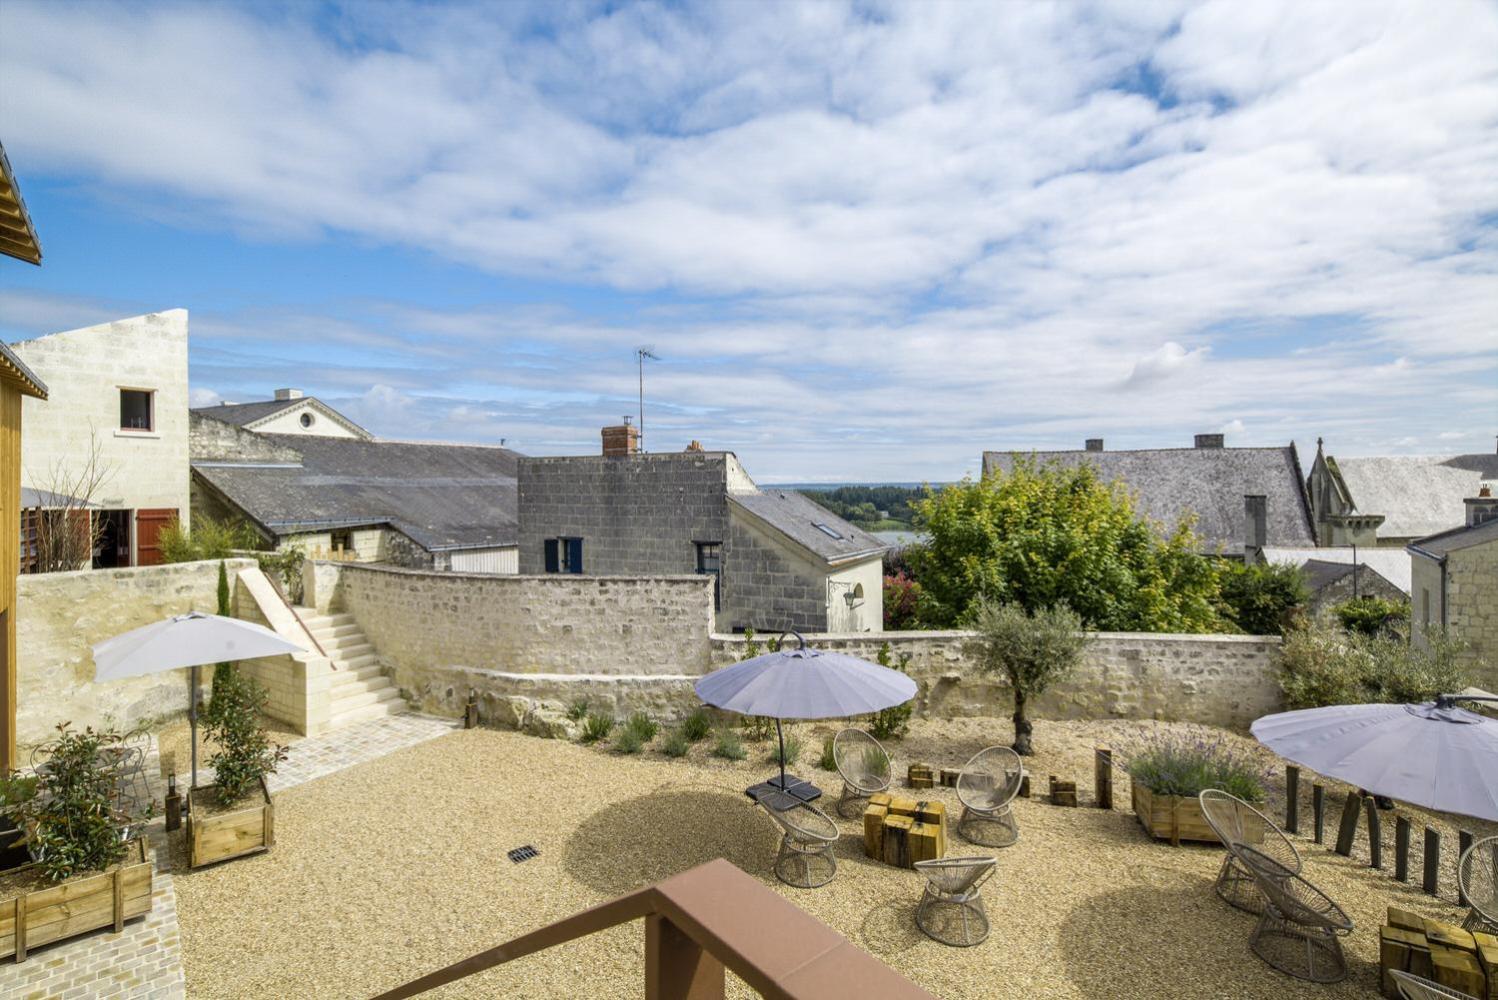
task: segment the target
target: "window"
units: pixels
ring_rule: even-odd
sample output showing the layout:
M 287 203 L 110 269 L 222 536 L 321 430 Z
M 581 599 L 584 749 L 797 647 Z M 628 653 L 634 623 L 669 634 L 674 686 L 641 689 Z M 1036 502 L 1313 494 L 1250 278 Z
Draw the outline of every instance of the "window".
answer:
M 827 524 L 820 522 L 813 522 L 813 526 L 828 536 L 834 539 L 841 540 L 843 537 L 839 532 Z
M 696 573 L 705 575 L 710 573 L 714 578 L 713 586 L 714 608 L 717 611 L 720 607 L 721 560 L 721 542 L 696 542 Z
M 583 573 L 582 538 L 561 538 L 545 539 L 544 548 L 545 573 L 566 573 L 579 574 Z
M 314 414 L 309 411 L 302 413 L 300 417 L 300 424 L 304 429 L 312 427 L 315 420 Z
M 120 391 L 120 429 L 125 430 L 150 432 L 154 430 L 154 390 L 122 389 Z
M 337 529 L 330 532 L 330 544 L 334 553 L 348 553 L 353 551 L 352 533 L 351 529 Z

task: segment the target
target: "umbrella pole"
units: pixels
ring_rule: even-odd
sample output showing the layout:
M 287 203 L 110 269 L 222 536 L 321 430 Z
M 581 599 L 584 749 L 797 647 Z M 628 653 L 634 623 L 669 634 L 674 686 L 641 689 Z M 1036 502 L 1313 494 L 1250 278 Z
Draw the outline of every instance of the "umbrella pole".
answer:
M 786 788 L 786 782 L 783 733 L 780 718 L 776 717 L 777 736 L 780 750 L 779 754 L 780 770 L 780 787 L 783 792 Z
M 191 736 L 191 789 L 197 789 L 197 713 L 199 678 L 199 666 L 193 665 L 190 669 L 190 699 L 189 716 Z

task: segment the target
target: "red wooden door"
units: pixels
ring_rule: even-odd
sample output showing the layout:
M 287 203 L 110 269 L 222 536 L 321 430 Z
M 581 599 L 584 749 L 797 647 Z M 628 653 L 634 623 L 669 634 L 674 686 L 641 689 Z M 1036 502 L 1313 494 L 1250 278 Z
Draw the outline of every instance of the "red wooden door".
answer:
M 160 546 L 159 535 L 165 526 L 178 518 L 178 510 L 174 508 L 166 509 L 141 509 L 136 512 L 137 566 L 159 565 L 163 561 Z

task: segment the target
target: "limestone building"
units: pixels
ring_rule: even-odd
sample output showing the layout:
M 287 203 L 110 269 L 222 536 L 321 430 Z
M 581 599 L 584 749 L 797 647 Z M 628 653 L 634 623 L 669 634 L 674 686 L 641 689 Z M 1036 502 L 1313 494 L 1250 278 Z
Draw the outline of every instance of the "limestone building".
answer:
M 38 549 L 47 547 L 43 538 L 62 520 L 90 539 L 70 569 L 152 565 L 160 562 L 159 534 L 173 520 L 189 521 L 188 422 L 188 311 L 175 309 L 54 334 L 12 344 L 13 353 L 49 385 L 47 398 L 26 398 L 20 467 L 24 501 L 20 571 L 64 567 L 38 565 Z
M 518 459 L 520 572 L 632 576 L 702 574 L 714 576 L 716 629 L 726 632 L 752 628 L 761 634 L 793 629 L 805 632 L 882 632 L 882 555 L 888 546 L 795 492 L 757 486 L 730 452 L 638 453 L 635 427 L 604 428 L 602 455 Z
M 1491 488 L 1483 486 L 1477 496 L 1466 498 L 1465 525 L 1414 541 L 1406 547 L 1411 559 L 1413 641 L 1424 642 L 1426 629 L 1444 629 L 1466 646 L 1463 654 L 1470 662 L 1475 685 L 1498 691 L 1498 497 L 1493 496 Z

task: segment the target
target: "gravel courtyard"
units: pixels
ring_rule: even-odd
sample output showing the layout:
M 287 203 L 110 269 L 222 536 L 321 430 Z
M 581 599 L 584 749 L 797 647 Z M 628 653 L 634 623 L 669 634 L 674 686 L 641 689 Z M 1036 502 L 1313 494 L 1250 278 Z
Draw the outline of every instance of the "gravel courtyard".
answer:
M 1125 747 L 1150 728 L 1146 723 L 1038 723 L 1032 769 L 1038 794 L 1050 773 L 1078 781 L 1083 808 L 1054 808 L 1038 798 L 1018 801 L 1021 842 L 999 852 L 999 871 L 985 890 L 994 930 L 976 949 L 951 949 L 925 938 L 912 922 L 922 879 L 864 858 L 859 821 L 841 821 L 837 877 L 821 890 L 798 890 L 781 885 L 770 872 L 778 837 L 741 790 L 771 773 L 766 745 L 747 743 L 750 759 L 732 763 L 708 757 L 709 740 L 676 761 L 650 749 L 640 756 L 489 730 L 459 731 L 284 791 L 276 796 L 276 846 L 270 853 L 176 876 L 188 995 L 195 997 L 366 997 L 588 906 L 716 857 L 724 856 L 936 994 L 946 998 L 1113 997 L 1367 998 L 1377 986 L 1377 929 L 1390 902 L 1429 916 L 1461 919 L 1450 890 L 1438 900 L 1299 837 L 1309 876 L 1345 908 L 1358 927 L 1346 944 L 1352 974 L 1337 987 L 1306 986 L 1267 969 L 1246 948 L 1253 918 L 1226 907 L 1211 891 L 1221 849 L 1170 846 L 1149 840 L 1127 808 L 1129 784 L 1120 773 L 1113 812 L 1090 808 L 1093 746 Z M 638 997 L 643 983 L 642 928 L 637 923 L 510 963 L 430 995 L 523 998 Z M 955 767 L 979 748 L 1011 738 L 1005 720 L 916 721 L 907 740 L 892 744 L 897 778 L 911 760 Z M 820 784 L 835 802 L 839 782 L 815 764 L 825 726 L 800 726 L 806 749 L 796 772 Z M 540 857 L 515 866 L 505 852 L 526 843 L 538 847 Z M 944 800 L 958 809 L 952 789 L 920 794 Z M 948 854 L 981 853 L 958 839 Z

